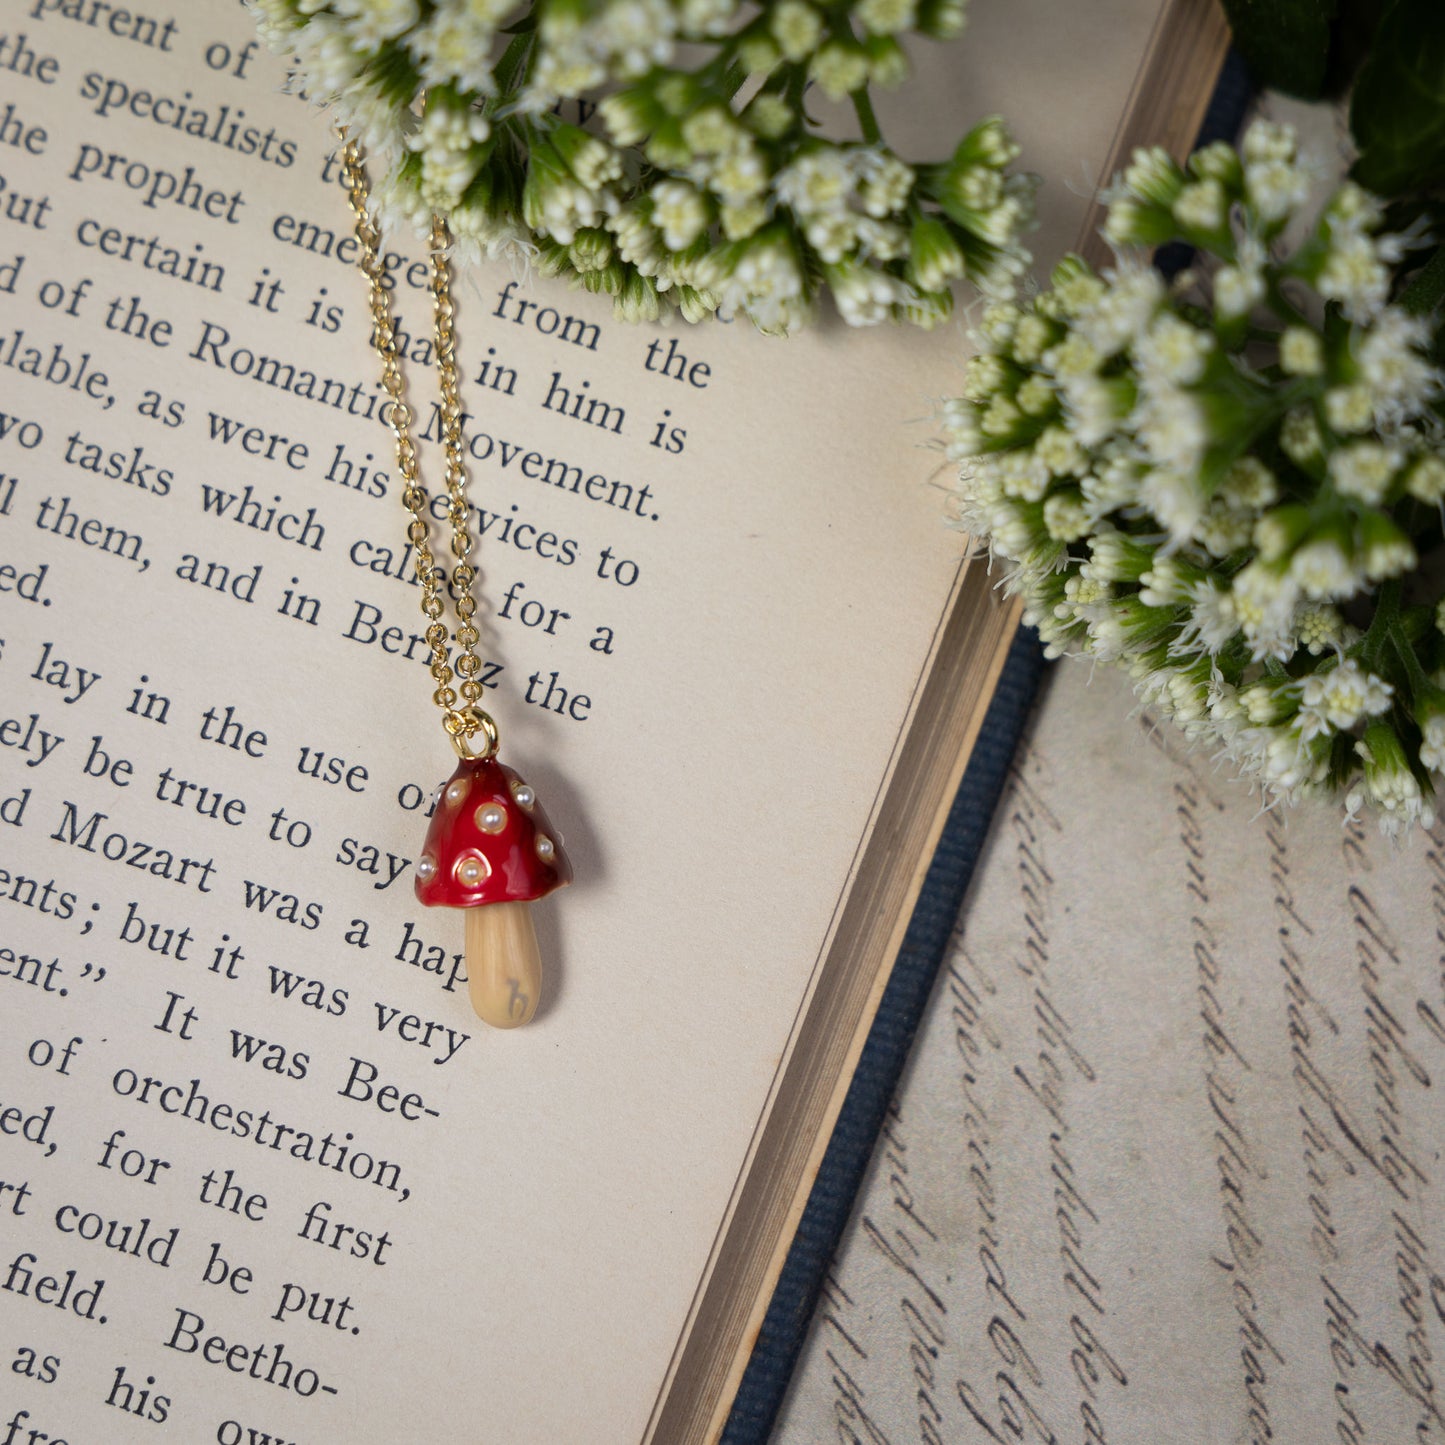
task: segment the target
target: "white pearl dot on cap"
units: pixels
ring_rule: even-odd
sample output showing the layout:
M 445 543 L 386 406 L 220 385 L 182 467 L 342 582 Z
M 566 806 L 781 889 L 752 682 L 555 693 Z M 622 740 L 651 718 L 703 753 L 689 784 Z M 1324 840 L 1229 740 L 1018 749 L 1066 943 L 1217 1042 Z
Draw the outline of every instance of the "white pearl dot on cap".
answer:
M 537 856 L 545 861 L 551 861 L 556 851 L 553 841 L 545 835 L 538 835 L 535 844 Z
M 536 800 L 534 788 L 527 784 L 518 782 L 513 784 L 512 789 L 513 796 L 519 807 L 529 811 L 534 805 Z
M 468 783 L 461 779 L 456 779 L 449 784 L 445 790 L 445 796 L 446 802 L 454 806 L 460 804 L 465 798 L 468 791 Z
M 437 862 L 435 858 L 428 854 L 422 856 L 416 865 L 417 876 L 424 882 L 430 881 L 437 873 Z
M 483 831 L 490 834 L 500 833 L 506 825 L 506 813 L 502 805 L 494 802 L 483 805 L 476 810 L 475 819 L 477 826 Z
M 474 886 L 483 881 L 491 871 L 484 858 L 477 855 L 467 855 L 459 859 L 454 871 L 457 880 L 465 886 Z

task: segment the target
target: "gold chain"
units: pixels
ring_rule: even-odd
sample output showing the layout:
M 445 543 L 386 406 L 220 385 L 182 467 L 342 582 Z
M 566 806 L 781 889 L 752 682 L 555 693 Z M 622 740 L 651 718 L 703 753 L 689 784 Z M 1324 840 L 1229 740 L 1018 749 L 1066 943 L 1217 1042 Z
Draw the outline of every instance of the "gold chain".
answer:
M 450 579 L 457 624 L 454 636 L 457 649 L 454 673 L 444 615 L 447 574 L 431 550 L 427 492 L 421 481 L 412 431 L 415 415 L 407 402 L 380 248 L 380 236 L 368 213 L 369 184 L 361 147 L 342 130 L 342 172 L 355 218 L 360 268 L 369 283 L 374 343 L 381 361 L 383 386 L 389 396 L 388 423 L 395 437 L 397 464 L 404 482 L 401 499 L 411 517 L 405 532 L 413 551 L 416 577 L 421 589 L 421 609 L 428 623 L 424 638 L 431 650 L 429 669 L 437 685 L 432 698 L 443 712 L 443 726 L 462 757 L 491 757 L 497 749 L 497 726 L 478 705 L 482 694 L 473 590 L 475 571 L 468 560 L 472 549 L 462 433 L 462 414 L 455 349 L 454 312 L 447 255 L 450 239 L 444 219 L 434 216 L 430 241 L 430 288 L 433 296 L 435 352 L 441 397 L 440 418 L 445 453 L 451 552 L 455 560 Z M 472 751 L 470 739 L 482 734 L 481 750 Z

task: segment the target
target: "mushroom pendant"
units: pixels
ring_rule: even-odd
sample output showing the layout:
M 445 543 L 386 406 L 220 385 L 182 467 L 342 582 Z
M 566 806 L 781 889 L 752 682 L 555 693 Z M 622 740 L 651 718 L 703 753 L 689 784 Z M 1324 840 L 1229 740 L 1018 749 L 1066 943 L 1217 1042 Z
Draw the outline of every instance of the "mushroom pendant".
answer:
M 415 871 L 415 893 L 422 905 L 459 907 L 466 910 L 465 955 L 472 1004 L 480 1019 L 499 1028 L 517 1027 L 531 1020 L 540 999 L 542 970 L 529 904 L 572 880 L 572 871 L 559 840 L 530 787 L 512 769 L 489 757 L 464 757 L 440 794 Z

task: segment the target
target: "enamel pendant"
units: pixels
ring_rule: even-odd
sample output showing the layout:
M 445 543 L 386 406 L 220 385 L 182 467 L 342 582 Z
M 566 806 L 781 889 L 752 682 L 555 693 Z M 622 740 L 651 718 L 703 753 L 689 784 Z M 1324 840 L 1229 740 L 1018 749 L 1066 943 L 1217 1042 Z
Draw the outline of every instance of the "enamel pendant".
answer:
M 464 757 L 440 794 L 415 871 L 415 893 L 422 905 L 458 907 L 466 911 L 465 956 L 472 1005 L 479 1018 L 500 1029 L 521 1026 L 531 1020 L 540 999 L 542 968 L 529 904 L 572 880 L 572 871 L 557 835 L 537 801 L 534 790 L 510 768 L 489 757 Z
M 445 511 L 454 563 L 449 576 L 431 548 L 429 519 L 436 509 L 420 479 L 411 427 L 414 411 L 407 404 L 379 235 L 368 214 L 369 182 L 361 149 L 342 129 L 342 170 L 355 218 L 358 262 L 370 286 L 374 343 L 382 364 L 383 383 L 392 404 L 388 421 L 396 440 L 397 466 L 405 482 L 400 498 L 411 519 L 407 528 L 431 656 L 429 666 L 447 734 L 462 761 L 441 792 L 415 870 L 415 892 L 420 903 L 466 909 L 465 954 L 471 1000 L 478 1017 L 499 1028 L 513 1028 L 529 1022 L 539 1005 L 542 969 L 528 904 L 571 880 L 572 873 L 557 834 L 538 805 L 532 788 L 513 771 L 495 760 L 498 738 L 495 722 L 477 704 L 482 694 L 474 586 L 471 532 L 449 262 L 450 237 L 444 219 L 433 217 L 430 261 L 437 377 L 442 396 L 441 429 L 447 457 Z M 445 620 L 449 593 L 455 618 L 453 661 Z

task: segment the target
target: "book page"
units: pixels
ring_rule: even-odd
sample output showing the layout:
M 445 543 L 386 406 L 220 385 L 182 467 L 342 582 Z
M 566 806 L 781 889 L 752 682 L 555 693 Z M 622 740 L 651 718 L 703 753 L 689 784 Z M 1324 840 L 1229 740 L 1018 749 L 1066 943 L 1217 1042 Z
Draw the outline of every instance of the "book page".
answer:
M 1435 1094 L 1445 1065 L 1445 828 L 1397 846 L 1329 806 L 1261 812 L 1258 799 L 1143 710 L 1114 669 L 1060 665 L 1019 754 L 903 1083 L 815 1319 L 778 1441 L 1141 1441 L 1165 1438 L 1204 1445 L 1270 1441 L 1421 1441 L 1445 1438 L 1437 1385 L 1445 1316 L 1445 1215 L 1440 1196 L 1445 1127 Z
M 965 542 L 942 524 L 929 401 L 957 384 L 960 331 L 850 333 L 833 324 L 781 346 L 738 326 L 632 330 L 595 299 L 494 267 L 457 286 L 468 442 L 480 538 L 484 680 L 504 749 L 564 834 L 578 882 L 535 910 L 548 972 L 539 1018 L 517 1034 L 488 1032 L 467 1006 L 461 919 L 415 905 L 413 861 L 451 757 L 436 710 L 348 210 L 324 122 L 290 96 L 234 3 L 134 10 L 28 0 L 7 10 L 0 64 L 0 1324 L 0 1425 L 33 1440 L 449 1440 L 626 1442 L 640 1437 L 960 575 Z M 992 82 L 953 87 L 917 124 L 951 136 L 993 106 L 1027 50 L 997 6 L 968 63 Z M 414 404 L 435 438 L 426 268 L 415 245 L 389 257 Z M 1118 114 L 1090 91 L 1061 142 L 1081 171 L 1103 154 Z M 1122 102 L 1156 6 L 1116 4 L 1133 28 L 1100 40 Z M 1084 192 L 1052 195 L 1039 247 L 1061 249 L 1083 213 Z

